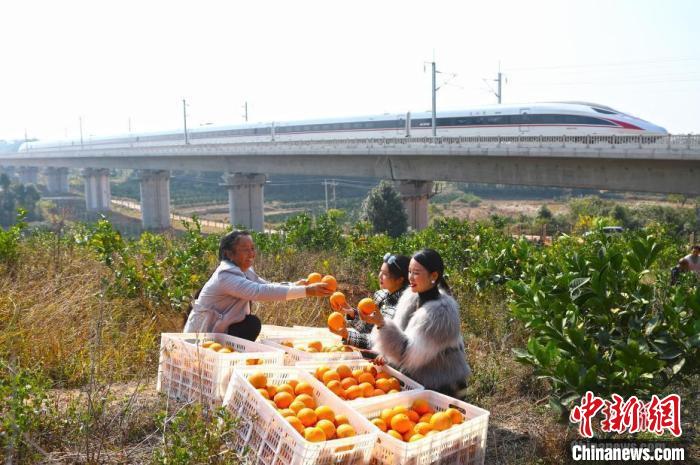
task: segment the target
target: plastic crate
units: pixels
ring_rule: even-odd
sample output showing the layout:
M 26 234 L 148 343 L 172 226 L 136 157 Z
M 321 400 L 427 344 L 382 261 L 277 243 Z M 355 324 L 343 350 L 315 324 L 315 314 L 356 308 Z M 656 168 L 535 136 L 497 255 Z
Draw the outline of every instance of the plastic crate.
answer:
M 298 337 L 304 337 L 304 331 L 298 328 L 263 324 L 260 333 L 258 337 L 258 342 L 264 339 L 273 338 Z
M 398 440 L 376 428 L 378 439 L 373 451 L 371 465 L 425 465 L 429 464 L 450 465 L 483 465 L 484 461 L 489 415 L 488 411 L 439 393 L 430 390 L 402 392 L 399 396 L 384 400 L 380 397 L 374 402 L 355 407 L 357 411 L 370 420 L 378 417 L 383 409 L 401 405 L 409 406 L 417 399 L 425 399 L 437 412 L 453 407 L 461 411 L 465 418 L 464 422 L 441 432 L 410 443 Z
M 292 367 L 261 367 L 236 370 L 229 386 L 223 405 L 240 420 L 239 426 L 234 433 L 234 445 L 237 451 L 248 450 L 247 463 L 251 465 L 354 465 L 367 464 L 377 437 L 375 429 L 367 420 L 335 396 L 312 376 L 305 372 Z M 349 438 L 335 439 L 323 442 L 310 442 L 305 440 L 257 390 L 247 380 L 247 376 L 260 370 L 267 376 L 269 384 L 278 385 L 292 379 L 308 382 L 313 388 L 313 395 L 318 405 L 328 405 L 337 413 L 345 414 L 358 435 Z
M 306 326 L 294 325 L 293 328 L 294 330 L 298 330 L 302 332 L 301 337 L 319 336 L 319 337 L 335 339 L 338 343 L 342 342 L 342 337 L 333 333 L 326 327 L 312 327 Z
M 360 353 L 356 351 L 344 352 L 309 352 L 303 351 L 280 344 L 285 341 L 290 341 L 294 344 L 305 344 L 312 341 L 320 341 L 324 346 L 329 345 L 337 345 L 338 343 L 335 339 L 331 338 L 317 337 L 304 338 L 284 337 L 282 338 L 273 338 L 265 339 L 260 342 L 285 352 L 285 364 L 292 366 L 301 361 L 322 361 L 345 360 L 361 359 L 362 357 Z
M 185 402 L 198 401 L 208 408 L 221 407 L 234 368 L 247 367 L 247 360 L 257 359 L 264 365 L 282 366 L 284 362 L 284 352 L 269 346 L 220 333 L 162 333 L 157 387 L 157 391 L 166 394 L 169 398 Z M 237 351 L 229 354 L 223 354 L 201 347 L 201 343 L 206 340 L 212 340 L 232 347 Z
M 309 361 L 298 362 L 295 366 L 307 372 L 314 376 L 316 370 L 319 366 L 324 365 L 334 368 L 342 364 L 347 365 L 351 370 L 360 369 L 373 364 L 365 359 L 359 359 L 355 360 L 321 361 L 307 362 Z M 375 366 L 378 372 L 385 372 L 398 379 L 401 386 L 401 392 L 410 391 L 420 391 L 425 390 L 423 386 L 395 369 L 387 365 Z M 386 400 L 400 395 L 402 393 L 395 393 L 377 397 L 365 398 L 358 398 L 354 400 L 345 400 L 349 405 L 354 406 L 361 405 L 379 400 Z

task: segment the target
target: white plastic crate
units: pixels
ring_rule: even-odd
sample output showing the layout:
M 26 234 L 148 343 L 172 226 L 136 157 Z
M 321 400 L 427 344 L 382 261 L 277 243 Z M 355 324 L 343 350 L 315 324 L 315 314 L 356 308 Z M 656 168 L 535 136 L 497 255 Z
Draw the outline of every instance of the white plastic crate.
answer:
M 317 361 L 311 362 L 305 361 L 296 363 L 295 366 L 309 373 L 314 377 L 316 369 L 320 366 L 325 365 L 333 369 L 342 364 L 347 365 L 351 370 L 360 369 L 373 364 L 369 361 L 364 359 L 358 359 L 354 360 L 326 361 Z M 421 391 L 425 388 L 420 384 L 393 368 L 387 365 L 375 366 L 378 372 L 385 372 L 398 379 L 401 386 L 401 392 L 410 391 Z M 352 406 L 362 405 L 366 403 L 381 400 L 385 400 L 399 395 L 402 393 L 394 393 L 376 397 L 366 398 L 358 398 L 354 400 L 346 400 L 347 403 Z
M 162 333 L 157 387 L 157 391 L 165 394 L 170 398 L 185 402 L 198 401 L 208 408 L 220 407 L 234 368 L 249 366 L 248 360 L 258 359 L 262 365 L 282 366 L 284 362 L 284 352 L 269 346 L 220 333 Z M 201 347 L 201 342 L 211 340 L 233 347 L 236 352 L 225 354 Z
M 296 337 L 304 337 L 304 331 L 298 328 L 263 324 L 259 335 L 257 340 L 260 341 L 264 339 L 273 338 Z
M 382 410 L 400 405 L 409 407 L 417 399 L 425 399 L 436 412 L 452 407 L 457 409 L 464 414 L 464 422 L 439 433 L 409 443 L 401 441 L 374 427 L 378 433 L 378 439 L 372 454 L 371 465 L 426 465 L 430 464 L 449 465 L 483 465 L 484 461 L 489 415 L 488 411 L 439 393 L 430 390 L 404 392 L 394 398 L 383 400 L 378 396 L 376 401 L 355 407 L 356 410 L 369 420 L 379 417 Z
M 307 352 L 283 345 L 282 342 L 289 341 L 295 345 L 302 344 L 302 345 L 312 341 L 320 341 L 324 346 L 333 345 L 337 345 L 339 342 L 332 338 L 316 337 L 305 338 L 291 337 L 285 337 L 281 338 L 271 338 L 260 341 L 261 343 L 285 351 L 285 364 L 292 366 L 301 361 L 324 361 L 361 359 L 362 357 L 360 353 L 356 351 L 344 352 Z
M 342 337 L 333 333 L 326 327 L 312 327 L 306 326 L 294 325 L 292 329 L 298 330 L 302 332 L 301 336 L 305 338 L 307 337 L 316 336 L 327 338 L 335 339 L 338 343 L 342 342 Z
M 276 367 L 264 366 L 236 370 L 228 388 L 224 401 L 224 406 L 241 420 L 235 433 L 234 443 L 237 450 L 248 450 L 247 460 L 249 465 L 364 465 L 368 463 L 377 437 L 375 429 L 365 418 L 345 404 L 308 373 L 293 367 Z M 258 371 L 264 372 L 268 379 L 268 384 L 279 385 L 291 379 L 308 382 L 313 388 L 313 396 L 318 405 L 326 405 L 332 408 L 336 414 L 345 414 L 358 435 L 352 437 L 319 442 L 307 442 L 258 391 L 247 381 L 247 376 Z

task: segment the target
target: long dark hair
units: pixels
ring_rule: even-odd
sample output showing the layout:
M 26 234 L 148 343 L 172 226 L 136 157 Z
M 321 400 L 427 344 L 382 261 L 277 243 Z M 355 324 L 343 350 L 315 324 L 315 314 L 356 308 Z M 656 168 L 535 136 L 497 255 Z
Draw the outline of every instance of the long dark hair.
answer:
M 246 230 L 236 230 L 238 231 L 233 231 L 226 234 L 221 238 L 219 248 L 218 257 L 220 261 L 227 259 L 225 252 L 229 250 L 233 250 L 237 242 L 241 237 L 246 236 L 251 236 L 250 232 Z
M 436 281 L 437 286 L 450 295 L 452 294 L 451 290 L 444 276 L 444 263 L 438 252 L 432 249 L 426 248 L 415 253 L 412 258 L 428 270 L 429 273 L 436 272 L 438 273 L 438 277 Z

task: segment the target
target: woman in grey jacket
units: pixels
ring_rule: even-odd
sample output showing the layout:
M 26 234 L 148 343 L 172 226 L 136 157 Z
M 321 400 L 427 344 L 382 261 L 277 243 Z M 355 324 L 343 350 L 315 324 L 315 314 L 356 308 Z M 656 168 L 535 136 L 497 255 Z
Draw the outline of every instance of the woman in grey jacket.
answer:
M 469 376 L 471 372 L 465 356 L 465 349 L 461 329 L 458 305 L 452 296 L 444 276 L 444 264 L 439 254 L 431 249 L 424 249 L 414 254 L 409 265 L 409 291 L 404 292 L 398 303 L 396 313 L 392 320 L 385 320 L 379 311 L 363 317 L 367 322 L 375 325 L 372 335 L 373 349 L 381 355 L 379 363 L 386 361 L 411 378 L 424 385 L 426 389 L 434 390 L 456 398 L 463 398 Z
M 220 241 L 219 252 L 220 264 L 199 293 L 182 332 L 203 332 L 226 333 L 253 341 L 257 338 L 261 328 L 261 321 L 250 312 L 250 301 L 281 301 L 302 298 L 308 296 L 326 296 L 332 294 L 325 283 L 316 283 L 307 286 L 305 279 L 293 284 L 287 283 L 270 283 L 258 276 L 252 267 L 256 253 L 254 243 L 248 231 L 235 231 L 225 235 Z

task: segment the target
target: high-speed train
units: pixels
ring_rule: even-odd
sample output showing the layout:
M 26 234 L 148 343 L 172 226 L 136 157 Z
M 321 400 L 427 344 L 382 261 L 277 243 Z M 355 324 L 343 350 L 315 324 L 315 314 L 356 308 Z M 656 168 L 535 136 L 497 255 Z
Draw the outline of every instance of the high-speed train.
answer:
M 438 112 L 436 116 L 436 135 L 445 137 L 478 136 L 620 136 L 637 135 L 655 137 L 669 134 L 664 128 L 639 118 L 613 109 L 607 106 L 581 102 L 555 102 L 512 105 L 494 105 L 475 107 L 457 111 Z M 262 123 L 225 126 L 205 126 L 187 130 L 188 143 L 193 144 L 338 139 L 371 138 L 426 137 L 432 135 L 432 114 L 428 112 L 419 113 L 390 114 L 332 119 Z M 185 135 L 183 129 L 162 132 L 135 134 L 95 138 L 87 140 L 68 140 L 48 142 L 31 142 L 20 145 L 19 151 L 64 149 L 68 147 L 97 148 L 108 148 L 171 145 L 180 145 L 184 143 Z

